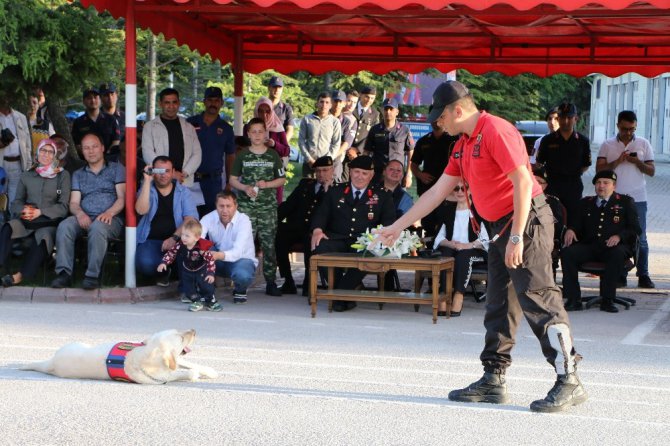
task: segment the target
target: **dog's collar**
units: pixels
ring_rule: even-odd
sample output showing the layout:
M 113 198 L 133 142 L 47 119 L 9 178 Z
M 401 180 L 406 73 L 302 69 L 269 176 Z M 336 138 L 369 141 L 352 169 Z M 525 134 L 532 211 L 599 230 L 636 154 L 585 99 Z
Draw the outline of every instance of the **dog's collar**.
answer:
M 107 356 L 106 365 L 109 376 L 112 380 L 134 383 L 134 381 L 126 374 L 124 366 L 127 354 L 135 348 L 144 345 L 143 343 L 120 342 L 114 345 Z

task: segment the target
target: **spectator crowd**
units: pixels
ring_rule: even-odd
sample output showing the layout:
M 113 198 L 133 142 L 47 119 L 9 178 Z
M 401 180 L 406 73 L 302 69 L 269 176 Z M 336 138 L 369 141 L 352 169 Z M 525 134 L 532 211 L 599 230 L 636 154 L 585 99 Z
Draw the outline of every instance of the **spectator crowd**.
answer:
M 84 114 L 72 122 L 71 134 L 78 157 L 69 151 L 67 139 L 55 133 L 41 89 L 29 97 L 28 116 L 21 114 L 0 92 L 0 160 L 2 191 L 7 195 L 7 217 L 0 231 L 0 262 L 5 268 L 2 285 L 9 288 L 35 276 L 40 267 L 53 257 L 56 276 L 51 287 L 72 287 L 78 247 L 85 246 L 86 268 L 80 285 L 87 290 L 100 287 L 101 267 L 110 244 L 123 240 L 125 194 L 136 194 L 135 211 L 140 218 L 137 229 L 136 271 L 164 286 L 179 277 L 180 299 L 193 311 L 222 309 L 214 291 L 215 275 L 233 279 L 233 303 L 247 303 L 247 289 L 255 279 L 260 257 L 266 295 L 275 296 L 298 293 L 289 258 L 290 252 L 303 252 L 306 270 L 313 253 L 352 252 L 354 240 L 368 229 L 391 225 L 409 211 L 414 201 L 406 190 L 414 180 L 420 197 L 437 184 L 450 162 L 463 163 L 462 152 L 454 151 L 461 133 L 452 135 L 435 120 L 429 133 L 415 142 L 409 129 L 398 120 L 399 105 L 395 98 L 386 98 L 376 107 L 377 90 L 371 86 L 349 91 L 324 91 L 315 98 L 315 109 L 294 128 L 293 108 L 282 99 L 284 84 L 280 76 L 270 78 L 266 97 L 259 98 L 241 136 L 236 138 L 232 127 L 220 115 L 224 97 L 217 86 L 204 89 L 204 112 L 186 118 L 180 115 L 180 92 L 168 87 L 159 93 L 160 115 L 138 128 L 138 190 L 126 190 L 125 151 L 125 116 L 118 106 L 118 90 L 112 82 L 83 89 Z M 553 214 L 553 271 L 561 265 L 567 311 L 583 309 L 577 276 L 579 264 L 597 259 L 609 264 L 601 309 L 613 313 L 616 288 L 626 284 L 625 260 L 635 255 L 639 287 L 654 288 L 648 269 L 649 248 L 646 237 L 646 176 L 654 176 L 654 155 L 649 142 L 635 135 L 637 119 L 631 110 L 619 113 L 616 136 L 603 143 L 596 160 L 595 195 L 583 197 L 582 175 L 592 163 L 589 139 L 574 129 L 580 115 L 574 104 L 564 103 L 547 111 L 548 134 L 538 140 L 526 164 L 534 185 L 542 189 Z M 410 226 L 432 242 L 431 248 L 456 259 L 451 316 L 458 317 L 474 263 L 486 262 L 490 240 L 497 231 L 472 206 L 469 183 L 462 178 L 445 201 Z M 291 137 L 295 132 L 303 161 L 302 178 L 291 194 L 284 196 Z M 335 276 L 335 287 L 349 289 L 360 287 L 365 273 L 350 269 Z M 10 271 L 9 254 L 18 247 L 26 254 L 18 271 Z M 334 302 L 335 311 L 351 310 L 355 302 Z M 310 287 L 306 278 L 301 290 L 305 296 Z M 284 283 L 276 284 L 277 268 Z

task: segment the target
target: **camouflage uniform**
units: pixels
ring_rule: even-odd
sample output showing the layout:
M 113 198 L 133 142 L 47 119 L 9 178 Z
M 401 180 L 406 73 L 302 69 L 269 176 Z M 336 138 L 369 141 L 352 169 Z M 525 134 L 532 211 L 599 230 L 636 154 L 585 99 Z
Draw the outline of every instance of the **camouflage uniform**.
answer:
M 257 197 L 253 200 L 245 193 L 238 193 L 238 206 L 240 211 L 248 215 L 251 221 L 254 239 L 258 238 L 263 254 L 263 273 L 267 282 L 274 282 L 276 273 L 276 264 L 275 241 L 277 226 L 277 201 L 275 188 L 269 189 L 259 189 Z M 282 161 L 275 150 L 266 150 L 262 155 L 254 154 L 248 149 L 243 149 L 236 158 L 230 174 L 237 177 L 243 185 L 254 185 L 260 180 L 269 181 L 285 177 Z

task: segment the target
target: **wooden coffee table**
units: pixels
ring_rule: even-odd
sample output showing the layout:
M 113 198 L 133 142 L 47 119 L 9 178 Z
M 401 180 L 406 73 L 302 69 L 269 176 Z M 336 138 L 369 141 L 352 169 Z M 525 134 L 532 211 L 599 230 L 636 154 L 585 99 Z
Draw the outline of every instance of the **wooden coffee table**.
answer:
M 452 284 L 454 259 L 450 257 L 424 258 L 420 257 L 405 257 L 400 259 L 381 257 L 364 257 L 359 253 L 329 253 L 313 255 L 310 260 L 310 290 L 311 316 L 316 317 L 317 300 L 329 300 L 328 312 L 332 312 L 332 300 L 363 302 L 379 302 L 416 304 L 432 304 L 433 323 L 437 322 L 438 303 L 442 300 L 447 302 L 447 318 L 450 313 L 452 297 Z M 380 291 L 334 289 L 334 268 L 357 268 L 362 271 L 377 274 L 380 278 Z M 414 292 L 396 292 L 384 291 L 383 275 L 391 269 L 415 272 Z M 318 289 L 318 268 L 328 268 L 328 290 Z M 430 293 L 421 293 L 422 273 L 428 273 L 432 280 L 432 289 Z M 446 274 L 446 293 L 439 294 L 440 274 L 443 270 Z

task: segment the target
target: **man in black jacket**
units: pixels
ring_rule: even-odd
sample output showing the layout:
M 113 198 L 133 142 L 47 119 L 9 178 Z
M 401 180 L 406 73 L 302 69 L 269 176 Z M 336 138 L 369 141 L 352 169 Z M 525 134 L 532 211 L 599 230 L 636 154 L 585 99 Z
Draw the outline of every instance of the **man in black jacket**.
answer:
M 600 310 L 614 313 L 618 311 L 613 302 L 616 292 L 617 280 L 624 274 L 624 262 L 633 255 L 633 240 L 642 233 L 633 198 L 615 192 L 617 176 L 614 171 L 604 170 L 597 173 L 593 181 L 597 195 L 583 198 L 580 202 L 578 215 L 568 215 L 569 220 L 568 227 L 564 237 L 564 247 L 561 254 L 563 273 L 563 292 L 568 301 L 565 307 L 567 311 L 577 311 L 582 309 L 581 292 L 578 280 L 578 268 L 580 264 L 590 261 L 604 261 L 606 265 Z
M 370 184 L 374 174 L 373 160 L 367 156 L 359 156 L 350 163 L 351 182 L 337 185 L 327 192 L 312 222 L 311 248 L 314 254 L 333 252 L 355 252 L 352 247 L 359 235 L 380 225 L 389 225 L 395 221 L 396 214 L 392 196 L 380 186 L 374 186 Z M 365 274 L 358 269 L 350 268 L 343 277 L 335 277 L 335 288 L 346 289 L 353 289 L 360 284 Z M 345 311 L 356 307 L 355 302 L 334 301 L 333 306 L 334 311 Z
M 290 247 L 297 243 L 303 243 L 305 264 L 305 281 L 303 285 L 303 295 L 307 296 L 308 290 L 307 282 L 308 278 L 310 249 L 310 226 L 317 207 L 321 202 L 325 193 L 333 186 L 334 172 L 334 165 L 333 160 L 329 155 L 317 159 L 313 165 L 316 178 L 303 178 L 288 198 L 278 207 L 278 217 L 279 223 L 276 238 L 275 246 L 278 266 L 280 274 L 285 280 L 281 288 L 282 294 L 296 294 L 297 290 L 291 271 L 289 256 Z

